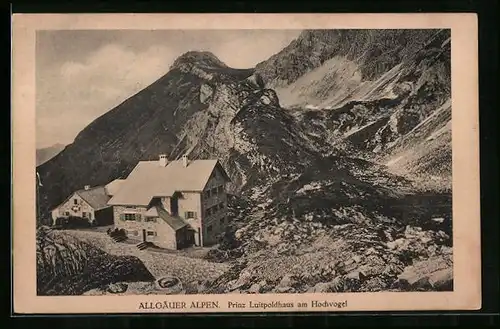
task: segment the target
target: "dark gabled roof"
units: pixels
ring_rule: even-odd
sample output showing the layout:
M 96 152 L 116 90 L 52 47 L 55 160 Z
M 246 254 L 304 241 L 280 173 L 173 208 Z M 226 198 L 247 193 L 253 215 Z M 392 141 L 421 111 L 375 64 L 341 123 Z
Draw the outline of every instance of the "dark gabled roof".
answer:
M 170 215 L 163 207 L 159 206 L 155 206 L 157 212 L 159 217 L 162 219 L 175 230 L 177 230 L 186 226 L 189 225 L 189 224 L 179 217 Z
M 101 186 L 97 186 L 86 190 L 84 189 L 78 190 L 69 195 L 66 199 L 55 207 L 50 210 L 52 211 L 57 208 L 69 201 L 74 194 L 78 195 L 86 202 L 95 210 L 99 210 L 110 207 L 108 203 L 110 197 L 107 193 L 105 187 Z
M 107 203 L 111 197 L 107 193 L 105 187 L 101 186 L 97 186 L 87 190 L 83 189 L 75 192 L 77 194 L 85 201 L 95 210 L 98 210 L 109 207 Z

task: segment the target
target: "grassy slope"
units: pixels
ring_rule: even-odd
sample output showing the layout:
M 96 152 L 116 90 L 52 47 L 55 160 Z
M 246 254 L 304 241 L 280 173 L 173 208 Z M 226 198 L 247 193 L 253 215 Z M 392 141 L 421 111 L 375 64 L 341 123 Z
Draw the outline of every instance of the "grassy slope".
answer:
M 79 295 L 90 289 L 105 287 L 109 284 L 117 282 L 142 281 L 146 282 L 155 280 L 152 275 L 138 258 L 128 255 L 118 256 L 109 254 L 90 243 L 83 241 L 63 232 L 46 230 L 43 226 L 37 233 L 37 295 Z

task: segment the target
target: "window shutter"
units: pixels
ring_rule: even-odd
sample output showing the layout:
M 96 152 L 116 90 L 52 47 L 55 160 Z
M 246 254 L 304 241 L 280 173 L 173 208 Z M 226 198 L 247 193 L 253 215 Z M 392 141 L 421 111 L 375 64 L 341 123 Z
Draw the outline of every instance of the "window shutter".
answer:
M 135 215 L 136 221 L 141 221 L 141 214 L 137 214 Z
M 197 212 L 193 212 L 193 218 L 197 218 Z
M 120 214 L 120 220 L 124 221 L 125 219 L 125 214 Z

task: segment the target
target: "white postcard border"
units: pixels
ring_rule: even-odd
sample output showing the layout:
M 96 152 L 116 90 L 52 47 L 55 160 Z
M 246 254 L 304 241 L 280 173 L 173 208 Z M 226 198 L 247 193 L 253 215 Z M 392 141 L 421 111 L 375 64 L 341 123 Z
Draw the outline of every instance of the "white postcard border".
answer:
M 13 15 L 12 120 L 13 162 L 13 270 L 14 313 L 98 313 L 171 312 L 194 313 L 207 312 L 260 312 L 367 311 L 438 310 L 475 310 L 481 307 L 479 176 L 477 17 L 474 13 L 423 14 L 17 14 Z M 137 296 L 36 296 L 35 205 L 35 30 L 100 29 L 322 29 L 327 28 L 387 29 L 392 28 L 450 28 L 452 33 L 452 80 L 453 218 L 454 292 L 407 292 L 288 294 L 159 295 Z M 295 307 L 277 308 L 248 307 L 250 302 L 268 302 L 294 303 Z M 190 308 L 192 301 L 217 301 L 220 308 Z M 165 301 L 186 302 L 186 309 L 167 309 L 159 305 Z M 342 307 L 312 307 L 312 301 L 338 302 Z M 228 301 L 246 303 L 246 308 L 228 308 Z M 140 303 L 159 306 L 151 309 L 140 309 Z M 299 308 L 299 303 L 305 302 L 307 306 Z

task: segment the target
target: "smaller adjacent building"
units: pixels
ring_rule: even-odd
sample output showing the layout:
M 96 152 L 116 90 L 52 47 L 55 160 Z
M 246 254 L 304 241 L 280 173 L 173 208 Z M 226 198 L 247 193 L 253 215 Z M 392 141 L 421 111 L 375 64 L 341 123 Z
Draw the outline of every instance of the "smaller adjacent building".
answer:
M 61 220 L 73 217 L 85 219 L 92 225 L 113 225 L 113 212 L 112 207 L 108 203 L 111 197 L 107 192 L 106 187 L 102 186 L 91 187 L 87 185 L 82 189 L 75 192 L 69 196 L 66 200 L 51 211 L 52 223 L 54 225 L 61 224 Z

